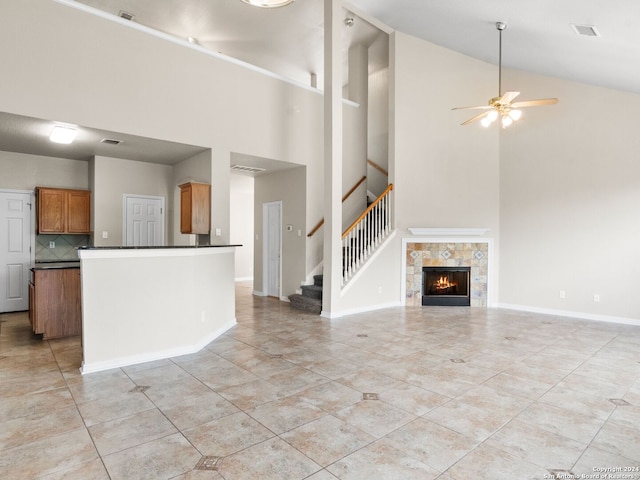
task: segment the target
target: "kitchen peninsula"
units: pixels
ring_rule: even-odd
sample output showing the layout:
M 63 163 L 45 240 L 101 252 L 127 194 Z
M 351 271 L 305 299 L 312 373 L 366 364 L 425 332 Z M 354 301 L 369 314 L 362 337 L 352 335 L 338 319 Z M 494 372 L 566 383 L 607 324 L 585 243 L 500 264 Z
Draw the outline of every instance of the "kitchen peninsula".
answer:
M 84 374 L 196 352 L 236 324 L 235 314 L 234 258 L 236 245 L 209 246 L 151 247 L 81 247 L 78 251 L 81 267 L 82 299 L 82 331 L 83 361 L 80 371 Z

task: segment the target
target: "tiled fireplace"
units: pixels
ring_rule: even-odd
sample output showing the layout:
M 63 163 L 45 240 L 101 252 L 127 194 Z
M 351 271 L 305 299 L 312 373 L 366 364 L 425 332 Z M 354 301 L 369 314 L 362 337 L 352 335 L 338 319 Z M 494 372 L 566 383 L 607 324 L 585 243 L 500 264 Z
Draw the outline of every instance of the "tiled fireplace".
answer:
M 423 267 L 470 267 L 469 285 L 470 307 L 487 307 L 488 272 L 489 262 L 489 245 L 487 241 L 461 242 L 450 242 L 426 241 L 406 239 L 406 306 L 422 306 L 423 294 Z

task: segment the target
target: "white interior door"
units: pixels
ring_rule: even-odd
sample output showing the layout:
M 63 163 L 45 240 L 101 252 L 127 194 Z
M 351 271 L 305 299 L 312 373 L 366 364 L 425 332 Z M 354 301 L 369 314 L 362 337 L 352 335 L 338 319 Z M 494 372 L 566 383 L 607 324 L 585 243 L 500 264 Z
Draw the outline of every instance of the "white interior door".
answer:
M 31 202 L 31 194 L 23 192 L 0 191 L 0 312 L 24 311 L 28 309 L 29 270 L 31 265 L 31 231 L 32 219 L 30 206 Z
M 263 205 L 263 220 L 264 230 L 263 234 L 264 242 L 264 282 L 266 290 L 266 295 L 271 296 L 280 297 L 281 262 L 281 218 L 282 202 L 271 202 Z
M 164 243 L 164 197 L 155 197 L 132 195 L 124 195 L 124 214 L 125 222 L 123 240 L 124 245 L 129 246 L 162 246 Z

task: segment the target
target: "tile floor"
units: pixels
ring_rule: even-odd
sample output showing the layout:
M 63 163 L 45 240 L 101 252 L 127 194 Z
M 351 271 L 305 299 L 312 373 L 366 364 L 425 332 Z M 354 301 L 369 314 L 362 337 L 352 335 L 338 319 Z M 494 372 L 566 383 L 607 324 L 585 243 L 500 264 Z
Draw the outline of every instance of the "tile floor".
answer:
M 26 313 L 0 314 L 0 479 L 19 479 L 299 479 L 437 479 L 444 480 L 497 479 L 595 478 L 601 468 L 619 469 L 599 478 L 640 478 L 640 327 L 567 319 L 502 310 L 435 307 L 395 308 L 331 321 L 295 310 L 275 299 L 251 297 L 249 284 L 237 285 L 237 326 L 199 353 L 80 377 L 78 369 L 81 358 L 79 338 L 43 341 L 31 335 Z

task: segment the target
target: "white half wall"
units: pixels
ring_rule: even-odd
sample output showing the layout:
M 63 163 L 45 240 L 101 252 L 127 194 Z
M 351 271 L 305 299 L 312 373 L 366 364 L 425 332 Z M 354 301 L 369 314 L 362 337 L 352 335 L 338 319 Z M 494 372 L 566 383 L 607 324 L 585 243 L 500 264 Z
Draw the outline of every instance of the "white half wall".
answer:
M 161 249 L 93 249 L 80 251 L 81 268 L 83 325 L 82 330 L 83 359 L 82 374 L 197 352 L 235 324 L 234 247 L 210 247 Z

